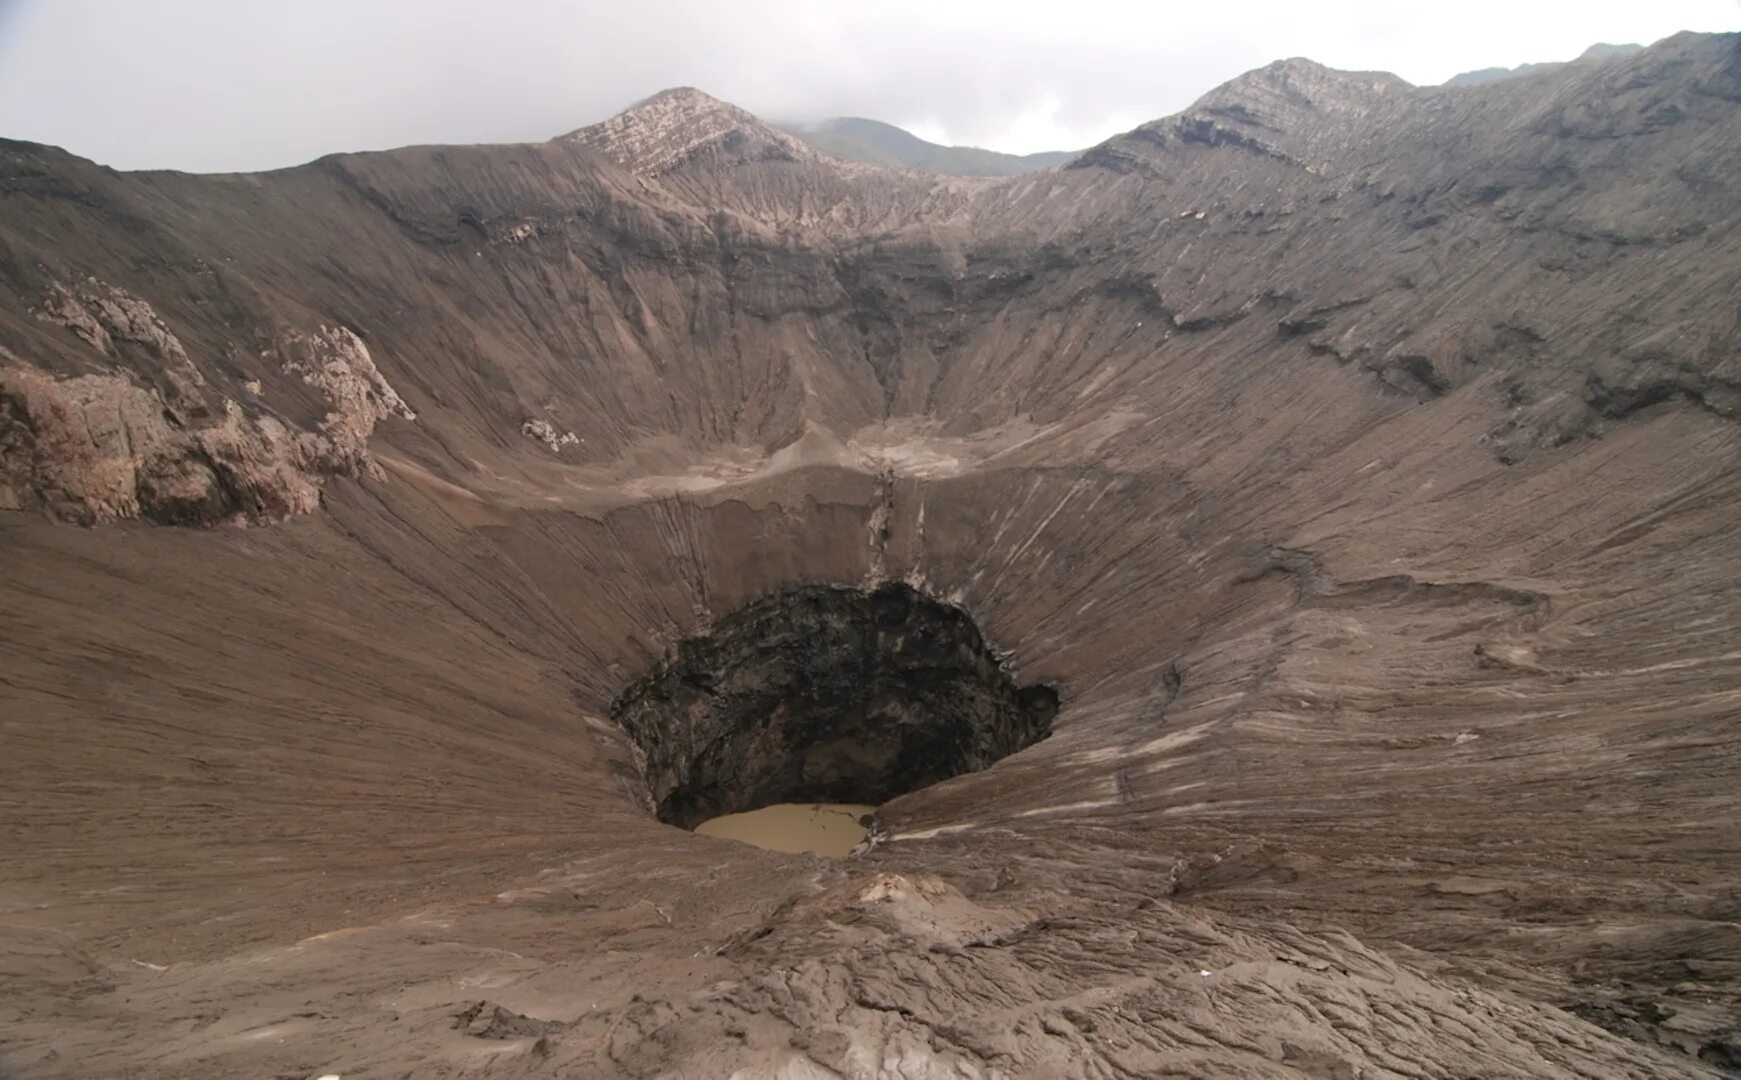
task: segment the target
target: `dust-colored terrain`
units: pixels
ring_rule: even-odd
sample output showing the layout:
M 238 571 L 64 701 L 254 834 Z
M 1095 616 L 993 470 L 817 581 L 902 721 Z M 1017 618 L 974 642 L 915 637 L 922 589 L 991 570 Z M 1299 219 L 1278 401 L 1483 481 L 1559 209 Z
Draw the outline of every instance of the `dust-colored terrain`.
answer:
M 680 91 L 544 145 L 408 148 L 245 177 L 113 172 L 46 146 L 0 142 L 0 871 L 0 1077 L 1370 1077 L 1711 1076 L 1741 1064 L 1741 37 L 1681 35 L 1636 54 L 1476 87 L 1429 89 L 1291 60 L 1253 72 L 1060 168 L 983 182 L 848 166 L 705 95 Z M 1013 683 L 1057 688 L 1049 738 L 880 807 L 876 846 L 848 860 L 771 853 L 661 823 L 642 751 L 612 718 L 613 702 L 688 639 L 793 586 L 902 584 L 971 616 Z

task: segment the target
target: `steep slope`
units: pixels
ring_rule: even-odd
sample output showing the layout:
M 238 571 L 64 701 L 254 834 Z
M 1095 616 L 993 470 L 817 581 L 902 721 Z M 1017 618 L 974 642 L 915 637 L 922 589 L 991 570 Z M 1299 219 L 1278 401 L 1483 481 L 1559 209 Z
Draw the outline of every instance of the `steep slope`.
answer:
M 730 167 L 751 162 L 814 162 L 821 159 L 800 140 L 763 123 L 747 112 L 691 88 L 675 88 L 656 95 L 603 122 L 568 134 L 563 139 L 600 153 L 636 173 L 655 176 L 682 166 Z
M 946 146 L 926 141 L 898 127 L 878 121 L 854 117 L 837 117 L 806 125 L 784 125 L 783 130 L 842 160 L 893 168 L 904 168 L 945 175 L 972 177 L 1005 177 L 1062 164 L 1072 159 L 1076 153 L 1067 151 L 1042 152 L 1023 155 L 1006 154 L 974 147 Z
M 1741 38 L 1681 35 L 1636 55 L 1481 87 L 1432 90 L 1292 59 L 1250 73 L 1059 168 L 991 182 L 846 165 L 705 94 L 679 90 L 544 145 L 412 148 L 243 177 L 118 174 L 40 145 L 0 146 L 0 730 L 1 1070 L 26 1076 L 342 1075 L 1699 1076 L 1741 1055 L 1741 841 L 1734 829 L 1741 624 L 1741 424 Z M 1015 685 L 1057 688 L 1050 738 L 881 807 L 878 845 L 839 863 L 763 852 L 661 825 L 643 751 L 610 718 L 622 694 L 690 641 L 799 586 L 904 583 L 970 620 Z M 773 725 L 729 734 L 734 754 L 771 753 Z M 678 693 L 711 701 L 706 670 Z

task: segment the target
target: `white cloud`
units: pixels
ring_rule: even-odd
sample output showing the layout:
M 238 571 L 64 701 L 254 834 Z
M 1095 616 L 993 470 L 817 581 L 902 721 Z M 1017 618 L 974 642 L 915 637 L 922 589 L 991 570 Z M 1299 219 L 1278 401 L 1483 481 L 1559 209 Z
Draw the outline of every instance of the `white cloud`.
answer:
M 1362 0 L 1316 3 L 1246 0 L 1215 4 L 1122 0 L 891 0 L 870 4 L 840 0 L 641 0 L 633 4 L 550 0 L 309 0 L 271 5 L 250 0 L 155 0 L 151 4 L 71 0 L 0 0 L 0 135 L 52 142 L 118 167 L 257 168 L 291 164 L 328 152 L 412 143 L 532 140 L 581 126 L 668 85 L 695 85 L 765 115 L 799 119 L 856 114 L 918 125 L 923 135 L 1013 151 L 1080 147 L 1183 106 L 1218 82 L 1278 57 L 1306 55 L 1337 67 L 1386 69 L 1425 84 L 1471 68 L 1569 57 L 1596 41 L 1652 41 L 1680 29 L 1729 30 L 1739 21 L 1737 0 L 1553 3 L 1482 0 L 1433 6 Z

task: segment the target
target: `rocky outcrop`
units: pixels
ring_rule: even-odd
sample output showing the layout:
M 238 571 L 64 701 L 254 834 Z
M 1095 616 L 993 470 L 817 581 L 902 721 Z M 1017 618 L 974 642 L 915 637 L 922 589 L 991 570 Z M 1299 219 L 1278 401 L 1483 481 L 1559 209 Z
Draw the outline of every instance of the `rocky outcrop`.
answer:
M 323 326 L 312 332 L 285 330 L 268 354 L 277 356 L 282 370 L 312 387 L 328 408 L 314 431 L 298 430 L 274 415 L 224 396 L 215 410 L 207 406 L 208 383 L 182 344 L 148 303 L 92 277 L 76 291 L 55 282 L 36 315 L 67 329 L 105 359 L 130 344 L 146 350 L 165 383 L 160 387 L 141 385 L 128 370 L 110 367 L 106 373 L 57 376 L 0 349 L 0 505 L 13 509 L 38 509 L 86 525 L 133 518 L 174 525 L 280 521 L 318 507 L 320 483 L 329 475 L 379 475 L 366 443 L 377 422 L 388 416 L 415 417 L 376 369 L 364 344 L 348 329 Z M 263 396 L 259 381 L 248 382 L 249 398 Z
M 366 442 L 379 421 L 392 417 L 415 421 L 416 415 L 379 373 L 364 343 L 348 328 L 323 326 L 312 332 L 289 330 L 280 334 L 275 353 L 284 372 L 294 375 L 318 391 L 328 407 L 317 428 L 317 437 L 307 443 L 307 460 L 318 470 L 349 475 L 376 474 Z
M 1071 167 L 1156 171 L 1156 158 L 1188 147 L 1229 148 L 1299 168 L 1320 169 L 1331 144 L 1322 136 L 1340 127 L 1364 125 L 1394 108 L 1413 89 L 1396 76 L 1380 72 L 1341 72 L 1302 58 L 1279 61 L 1245 74 L 1204 95 L 1184 113 L 1150 122 L 1101 144 L 1078 159 Z
M 579 437 L 570 431 L 559 431 L 549 420 L 542 418 L 533 418 L 525 421 L 520 428 L 523 434 L 541 443 L 553 453 L 559 453 L 565 447 L 579 444 Z
M 100 354 L 113 356 L 118 342 L 142 346 L 153 366 L 167 382 L 171 399 L 177 406 L 198 408 L 199 392 L 206 382 L 180 342 L 149 304 L 121 289 L 89 277 L 80 284 L 76 292 L 60 282 L 52 282 L 36 314 L 39 318 L 68 328 Z
M 312 333 L 290 330 L 280 336 L 278 350 L 283 370 L 316 387 L 333 407 L 326 422 L 334 428 L 342 426 L 347 434 L 367 428 L 390 415 L 413 421 L 416 417 L 378 371 L 366 347 L 353 331 L 346 328 L 322 326 Z
M 231 520 L 274 521 L 313 510 L 319 503 L 316 470 L 329 463 L 319 439 L 293 433 L 272 417 L 249 418 L 238 404 L 227 399 L 221 417 L 190 424 L 180 422 L 159 391 L 139 387 L 122 375 L 90 375 L 61 379 L 11 363 L 0 370 L 0 500 L 14 509 L 40 509 L 85 525 L 138 517 L 163 524 L 202 525 Z
M 1636 363 L 1623 366 L 1614 365 L 1589 375 L 1583 396 L 1593 410 L 1608 419 L 1624 419 L 1651 406 L 1677 400 L 1691 402 L 1719 416 L 1732 419 L 1741 418 L 1741 381 L 1678 366 L 1659 363 Z
M 687 164 L 722 166 L 752 162 L 815 162 L 833 160 L 803 141 L 764 122 L 744 110 L 688 87 L 666 90 L 605 121 L 567 134 L 563 139 L 602 153 L 640 175 L 657 176 Z

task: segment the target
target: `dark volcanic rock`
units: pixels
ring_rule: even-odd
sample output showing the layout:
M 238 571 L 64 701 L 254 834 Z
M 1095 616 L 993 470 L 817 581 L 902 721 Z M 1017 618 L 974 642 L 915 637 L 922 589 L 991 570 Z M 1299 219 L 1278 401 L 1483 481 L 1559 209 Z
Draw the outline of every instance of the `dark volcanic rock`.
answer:
M 1741 764 L 1741 423 L 1741 40 L 1681 34 L 1642 52 L 1478 87 L 1426 88 L 1295 60 L 1263 67 L 1060 168 L 990 182 L 844 164 L 726 104 L 683 90 L 551 143 L 341 155 L 258 177 L 115 173 L 46 146 L 0 142 L 0 1062 L 0 1073 L 33 1077 L 340 1076 L 1706 1076 L 1730 1065 L 1741 992 L 1735 780 Z M 841 792 L 861 756 L 882 839 L 846 861 L 777 855 L 671 828 L 649 806 L 649 777 L 674 820 L 791 790 Z M 1024 695 L 1005 672 L 1068 695 L 1041 741 L 1042 692 Z
M 924 596 L 903 583 L 887 583 L 870 592 L 834 586 L 807 586 L 784 591 L 717 620 L 706 636 L 684 640 L 675 654 L 616 700 L 610 711 L 645 755 L 649 786 L 660 820 L 690 828 L 709 818 L 778 803 L 814 801 L 876 805 L 953 776 L 982 769 L 1046 736 L 1059 704 L 1055 690 L 1039 685 L 1017 689 L 965 612 Z

